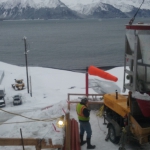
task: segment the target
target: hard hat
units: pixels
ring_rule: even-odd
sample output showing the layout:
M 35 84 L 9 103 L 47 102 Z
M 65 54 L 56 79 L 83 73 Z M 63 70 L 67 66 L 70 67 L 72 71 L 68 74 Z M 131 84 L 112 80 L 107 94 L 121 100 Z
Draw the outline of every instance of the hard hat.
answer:
M 86 97 L 81 99 L 81 103 L 84 103 L 85 104 L 88 100 Z

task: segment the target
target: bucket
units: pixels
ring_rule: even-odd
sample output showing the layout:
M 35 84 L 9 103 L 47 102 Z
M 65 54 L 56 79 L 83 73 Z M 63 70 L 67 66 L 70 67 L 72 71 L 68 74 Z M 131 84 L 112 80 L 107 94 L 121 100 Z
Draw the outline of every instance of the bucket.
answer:
M 128 43 L 129 43 L 130 53 L 134 53 L 135 49 L 136 51 L 135 44 L 135 38 L 136 34 L 138 36 L 138 40 L 139 44 L 137 49 L 138 59 L 137 61 L 140 63 L 142 62 L 143 64 L 150 65 L 150 24 L 143 24 L 145 23 L 141 24 L 126 25 L 126 35 Z M 139 81 L 142 81 L 143 85 L 142 85 L 145 89 L 146 91 L 150 91 L 150 67 L 146 67 L 138 65 L 137 69 L 137 73 Z M 143 83 L 146 81 L 147 81 L 147 83 Z
M 150 100 L 148 100 L 136 99 L 141 110 L 143 115 L 145 116 L 143 117 L 150 117 Z

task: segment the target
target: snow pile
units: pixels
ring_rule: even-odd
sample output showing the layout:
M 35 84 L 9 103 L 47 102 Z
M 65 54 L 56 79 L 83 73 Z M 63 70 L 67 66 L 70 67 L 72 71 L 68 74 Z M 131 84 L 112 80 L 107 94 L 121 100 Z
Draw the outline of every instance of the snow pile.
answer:
M 0 62 L 0 67 L 3 72 L 4 70 L 4 77 L 1 84 L 4 86 L 6 94 L 5 98 L 6 106 L 0 110 L 0 122 L 5 122 L 0 127 L 0 137 L 4 137 L 9 138 L 7 137 L 15 138 L 20 137 L 20 129 L 22 129 L 23 137 L 26 138 L 37 138 L 52 139 L 53 144 L 63 144 L 64 134 L 64 129 L 58 128 L 56 124 L 57 120 L 52 118 L 58 118 L 68 112 L 67 107 L 67 93 L 74 93 L 85 94 L 85 74 L 53 69 L 36 67 L 28 67 L 29 73 L 30 78 L 31 76 L 32 90 L 32 98 L 29 94 L 27 88 L 23 90 L 17 91 L 14 90 L 11 85 L 15 83 L 15 79 L 19 80 L 22 79 L 26 86 L 27 81 L 26 80 L 26 68 L 12 65 Z M 116 85 L 121 82 L 119 81 L 122 77 L 118 77 L 119 79 L 117 83 L 114 83 L 110 81 L 106 81 L 98 77 L 89 75 L 89 79 L 90 83 L 89 88 L 89 93 L 93 94 L 96 93 L 100 94 L 105 93 L 110 93 L 118 89 L 118 92 L 120 92 L 120 85 Z M 13 103 L 13 95 L 22 95 L 22 105 L 14 106 Z M 117 71 L 109 70 L 114 74 L 112 75 L 117 75 Z M 76 97 L 70 97 L 76 99 L 78 99 L 77 95 Z M 13 146 L 10 150 L 14 150 Z M 40 121 L 44 119 L 46 121 Z M 119 74 L 122 76 L 122 73 Z M 7 148 L 5 149 L 2 150 L 7 150 Z
M 11 86 L 12 83 L 14 83 L 14 79 L 24 79 L 24 83 L 26 84 L 26 67 L 20 67 L 0 62 L 0 69 L 4 71 L 5 75 L 1 84 L 5 87 L 6 97 L 5 95 L 6 107 L 2 108 L 4 111 L 0 110 L 0 138 L 12 138 L 14 137 L 21 138 L 20 130 L 21 128 L 22 132 L 23 138 L 39 138 L 47 140 L 52 139 L 53 144 L 63 144 L 64 138 L 64 128 L 58 128 L 56 124 L 58 118 L 68 112 L 67 105 L 67 93 L 81 94 L 85 94 L 85 74 L 47 68 L 35 67 L 29 67 L 29 74 L 32 78 L 32 97 L 28 93 L 26 89 L 19 91 L 15 91 Z M 89 94 L 112 92 L 118 89 L 118 93 L 123 85 L 123 67 L 118 67 L 107 71 L 117 77 L 118 77 L 118 82 L 105 81 L 104 79 L 94 76 L 89 76 L 90 85 L 89 86 Z M 114 145 L 113 143 L 109 142 L 105 142 L 105 138 L 107 133 L 107 127 L 103 123 L 103 119 L 96 116 L 97 111 L 91 111 L 90 120 L 92 128 L 92 139 L 91 143 L 96 145 L 96 150 L 107 150 L 109 149 L 114 150 L 118 149 L 118 145 Z M 14 106 L 12 96 L 17 94 L 21 94 L 23 102 L 22 105 Z M 76 104 L 71 104 L 70 117 L 77 120 L 76 108 Z M 22 150 L 22 147 L 18 146 L 14 146 L 2 147 L 0 145 L 0 150 Z M 137 145 L 127 145 L 128 150 L 138 149 Z M 25 146 L 25 150 L 35 150 L 35 147 Z M 143 150 L 146 150 L 150 148 L 149 145 L 143 146 Z M 77 100 L 78 96 L 74 97 L 71 97 L 71 100 Z M 86 145 L 81 147 L 82 150 L 86 150 Z
M 146 93 L 144 93 L 142 94 L 136 91 L 136 92 L 133 93 L 132 96 L 133 97 L 137 99 L 150 101 L 150 96 Z
M 57 126 L 57 122 L 59 118 L 67 112 L 67 103 L 63 102 L 58 103 L 60 104 L 56 104 L 51 107 L 47 109 L 42 110 L 38 110 L 30 112 L 22 113 L 21 116 L 16 114 L 13 118 L 5 122 L 5 124 L 2 124 L 0 127 L 0 136 L 4 138 L 19 138 L 20 136 L 20 129 L 22 129 L 23 137 L 26 138 L 37 138 L 44 139 L 47 141 L 49 140 L 47 139 L 52 139 L 53 144 L 58 144 L 63 145 L 64 137 L 64 128 L 58 128 Z M 7 127 L 8 125 L 8 129 Z

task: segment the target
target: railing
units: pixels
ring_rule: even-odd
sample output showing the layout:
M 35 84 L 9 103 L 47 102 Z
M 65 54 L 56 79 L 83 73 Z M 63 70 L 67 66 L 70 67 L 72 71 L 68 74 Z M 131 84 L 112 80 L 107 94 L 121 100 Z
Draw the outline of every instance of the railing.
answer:
M 92 96 L 91 100 L 89 100 L 89 104 L 103 104 L 103 102 L 97 99 L 97 96 L 103 97 L 104 94 L 88 94 L 88 98 L 90 96 Z M 77 100 L 70 100 L 70 97 L 73 96 L 86 96 L 86 94 L 77 94 L 69 93 L 68 96 L 68 108 L 70 111 L 70 104 L 73 103 L 78 103 L 81 101 Z

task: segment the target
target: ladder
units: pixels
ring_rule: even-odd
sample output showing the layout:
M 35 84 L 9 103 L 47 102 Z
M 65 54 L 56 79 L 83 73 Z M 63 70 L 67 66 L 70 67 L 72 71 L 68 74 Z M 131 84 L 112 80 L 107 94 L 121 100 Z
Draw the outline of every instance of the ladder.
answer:
M 123 92 L 125 92 L 127 88 L 130 91 L 135 92 L 137 87 L 137 61 L 138 55 L 139 45 L 138 34 L 137 36 L 136 31 L 135 29 L 134 36 L 135 36 L 134 43 L 134 51 L 131 50 L 128 39 L 127 38 L 127 34 L 125 37 L 125 48 L 124 63 L 124 70 L 123 85 Z M 127 84 L 126 81 L 126 74 L 129 78 L 129 82 Z M 127 67 L 127 62 L 129 62 L 129 64 Z M 126 68 L 129 67 L 129 69 Z

